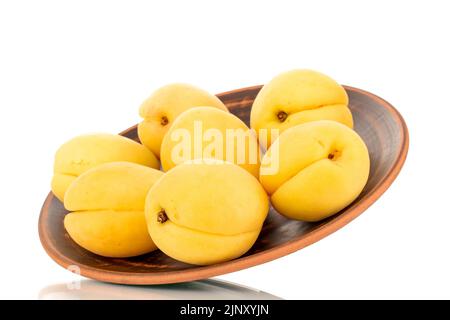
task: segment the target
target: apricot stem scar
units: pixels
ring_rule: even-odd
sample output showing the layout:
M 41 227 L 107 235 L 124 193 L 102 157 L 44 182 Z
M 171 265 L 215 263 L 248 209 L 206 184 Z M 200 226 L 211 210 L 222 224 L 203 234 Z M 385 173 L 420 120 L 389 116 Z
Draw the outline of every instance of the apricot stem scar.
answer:
M 163 209 L 162 210 L 158 212 L 157 217 L 157 221 L 160 223 L 165 223 L 168 219 L 168 217 Z
M 288 115 L 286 112 L 282 111 L 280 111 L 279 113 L 278 111 L 277 118 L 278 118 L 280 122 L 284 122 L 286 119 Z
M 167 117 L 166 116 L 162 116 L 161 119 L 161 123 L 160 121 L 161 125 L 162 125 L 164 126 L 168 124 L 169 121 Z
M 328 159 L 331 160 L 336 160 L 336 159 L 339 155 L 339 151 L 335 150 L 335 151 L 329 153 L 328 155 Z

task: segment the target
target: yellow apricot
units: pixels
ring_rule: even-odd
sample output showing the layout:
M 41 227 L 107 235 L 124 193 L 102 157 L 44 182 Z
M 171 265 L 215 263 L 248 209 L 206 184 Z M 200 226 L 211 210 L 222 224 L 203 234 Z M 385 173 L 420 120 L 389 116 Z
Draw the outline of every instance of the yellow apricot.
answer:
M 207 107 L 196 107 L 188 110 L 179 115 L 165 136 L 161 146 L 161 159 L 162 167 L 167 171 L 179 164 L 187 160 L 207 158 L 212 159 L 225 160 L 238 165 L 245 169 L 256 177 L 258 177 L 259 171 L 259 146 L 255 135 L 249 129 L 242 120 L 230 113 L 215 108 Z
M 209 161 L 188 161 L 174 168 L 168 172 L 153 186 L 148 195 L 146 202 L 145 214 L 150 234 L 158 248 L 171 257 L 184 262 L 199 265 L 206 265 L 226 261 L 239 257 L 249 250 L 258 237 L 264 221 L 268 212 L 268 197 L 256 178 L 240 167 L 227 162 L 209 159 Z
M 113 162 L 100 165 L 85 172 L 75 179 L 67 189 L 64 201 L 65 208 L 71 212 L 65 216 L 64 225 L 71 238 L 82 247 L 96 254 L 108 257 L 129 257 L 143 254 L 155 250 L 156 247 L 148 233 L 144 212 L 146 196 L 153 184 L 163 175 L 161 171 L 133 163 L 127 162 Z
M 265 129 L 269 131 L 272 129 L 278 129 L 280 134 L 285 130 L 293 126 L 311 121 L 322 120 L 332 120 L 340 122 L 351 128 L 353 127 L 352 115 L 348 106 L 348 97 L 344 88 L 331 78 L 318 72 L 310 70 L 299 69 L 283 73 L 275 77 L 261 89 L 254 101 L 251 111 L 250 123 L 252 128 L 260 134 L 260 130 Z M 270 133 L 267 137 L 267 143 L 260 141 L 263 146 L 267 148 L 274 142 Z
M 361 193 L 368 179 L 370 167 L 369 155 L 366 145 L 356 132 L 346 126 L 334 121 L 322 120 L 299 125 L 286 130 L 272 145 L 262 159 L 260 180 L 263 186 L 270 196 L 272 204 L 277 211 L 290 218 L 308 221 L 318 221 L 336 213 L 350 204 Z M 265 166 L 270 166 L 279 168 L 274 174 L 263 174 Z
M 53 193 L 60 201 L 64 201 L 64 194 L 71 183 L 82 173 L 100 164 L 117 161 L 126 161 L 144 165 L 152 168 L 159 169 L 160 165 L 158 160 L 153 153 L 142 145 L 132 140 L 122 136 L 111 134 L 89 134 L 76 137 L 63 144 L 56 152 L 54 163 L 54 175 L 51 184 Z
M 178 115 L 192 107 L 201 106 L 209 106 L 217 108 L 221 110 L 228 111 L 225 105 L 215 96 L 201 89 L 191 85 L 179 83 L 175 83 L 164 86 L 154 92 L 149 98 L 144 101 L 139 110 L 140 115 L 144 120 L 138 126 L 138 134 L 141 142 L 151 150 L 155 155 L 160 156 L 160 147 L 164 136 Z

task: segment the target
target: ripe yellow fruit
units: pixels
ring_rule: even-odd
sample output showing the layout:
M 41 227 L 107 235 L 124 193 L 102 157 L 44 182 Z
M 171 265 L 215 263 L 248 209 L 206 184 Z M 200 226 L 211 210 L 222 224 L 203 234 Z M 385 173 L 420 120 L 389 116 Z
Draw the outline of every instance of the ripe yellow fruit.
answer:
M 155 182 L 163 175 L 161 171 L 129 162 L 113 162 L 100 165 L 83 173 L 71 184 L 66 193 L 64 205 L 71 212 L 65 216 L 64 225 L 71 238 L 82 247 L 96 254 L 108 257 L 128 257 L 140 255 L 157 249 L 148 233 L 144 212 L 145 200 L 148 192 Z
M 265 129 L 269 131 L 272 129 L 278 129 L 280 134 L 285 130 L 293 126 L 311 121 L 322 120 L 333 120 L 344 124 L 351 128 L 353 127 L 353 122 L 351 113 L 348 107 L 348 97 L 344 88 L 328 76 L 315 71 L 299 69 L 283 73 L 277 76 L 264 86 L 258 94 L 252 106 L 250 123 L 252 128 L 256 130 L 260 135 L 260 129 Z M 271 135 L 267 135 L 267 142 L 259 141 L 264 147 L 268 148 L 273 141 Z
M 164 138 L 161 147 L 161 159 L 162 167 L 167 171 L 179 164 L 187 160 L 207 158 L 212 159 L 225 160 L 238 165 L 245 169 L 256 177 L 259 175 L 259 146 L 255 134 L 237 117 L 230 113 L 215 108 L 207 107 L 196 107 L 188 110 L 179 115 Z
M 151 236 L 158 248 L 171 257 L 184 262 L 199 265 L 206 265 L 230 260 L 239 257 L 249 250 L 258 236 L 268 212 L 268 197 L 258 180 L 242 168 L 233 164 L 217 160 L 206 163 L 194 162 L 185 162 L 168 172 L 153 186 L 148 195 L 146 203 L 145 213 L 149 231 Z
M 271 197 L 271 203 L 278 212 L 290 218 L 308 221 L 318 221 L 336 213 L 347 206 L 360 194 L 368 179 L 370 167 L 369 153 L 365 144 L 356 132 L 346 126 L 334 121 L 322 120 L 299 125 L 286 130 L 272 145 L 262 159 L 261 173 L 265 165 L 278 166 L 277 172 L 272 175 L 260 175 L 260 181 Z
M 148 99 L 144 101 L 139 110 L 140 115 L 144 120 L 138 126 L 138 134 L 140 141 L 156 155 L 159 157 L 160 153 L 160 147 L 164 136 L 178 115 L 192 107 L 201 106 L 209 106 L 217 108 L 221 110 L 228 111 L 227 107 L 215 96 L 197 87 L 186 84 L 176 83 L 162 87 L 154 92 Z
M 51 183 L 51 187 L 54 194 L 60 201 L 64 201 L 64 194 L 71 183 L 82 173 L 100 164 L 117 161 L 125 161 L 140 164 L 157 169 L 160 167 L 159 162 L 155 155 L 149 150 L 142 145 L 132 140 L 119 135 L 107 134 L 90 134 L 76 137 L 63 144 L 56 152 L 54 163 L 54 175 Z

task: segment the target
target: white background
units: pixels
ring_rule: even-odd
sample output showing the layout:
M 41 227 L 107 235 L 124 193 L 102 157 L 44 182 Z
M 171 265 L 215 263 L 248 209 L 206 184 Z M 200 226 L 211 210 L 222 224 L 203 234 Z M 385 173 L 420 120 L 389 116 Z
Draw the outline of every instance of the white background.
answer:
M 382 198 L 352 223 L 325 239 L 303 250 L 266 264 L 219 278 L 262 290 L 284 298 L 450 298 L 450 176 L 448 171 L 450 158 L 449 130 L 450 86 L 449 10 L 446 1 L 290 1 L 166 1 L 1 1 L 0 6 L 0 135 L 1 142 L 0 205 L 0 298 L 37 298 L 40 291 L 50 285 L 72 281 L 77 277 L 58 266 L 46 255 L 39 242 L 37 224 L 40 207 L 49 190 L 54 152 L 62 142 L 78 134 L 92 132 L 118 132 L 138 122 L 138 106 L 157 87 L 172 82 L 189 82 L 214 93 L 267 82 L 279 72 L 295 68 L 311 68 L 324 72 L 342 83 L 366 89 L 388 100 L 403 114 L 410 131 L 410 153 L 400 176 Z

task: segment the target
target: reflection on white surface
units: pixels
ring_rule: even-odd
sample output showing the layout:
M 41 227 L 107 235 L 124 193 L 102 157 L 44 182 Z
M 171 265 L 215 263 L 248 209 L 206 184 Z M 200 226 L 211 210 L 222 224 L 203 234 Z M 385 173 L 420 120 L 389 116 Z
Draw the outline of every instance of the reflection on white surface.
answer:
M 54 299 L 61 300 L 114 300 L 118 299 L 133 300 L 181 300 L 186 299 L 199 300 L 203 299 L 208 300 L 248 299 L 253 300 L 266 299 L 271 300 L 282 299 L 278 297 L 265 292 L 229 282 L 209 279 L 205 280 L 185 283 L 166 285 L 144 286 L 132 286 L 111 284 L 99 282 L 92 280 L 84 280 L 77 283 L 56 284 L 46 287 L 40 291 L 38 298 L 44 300 Z

